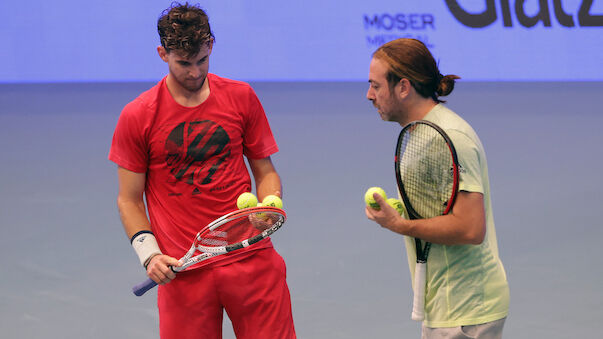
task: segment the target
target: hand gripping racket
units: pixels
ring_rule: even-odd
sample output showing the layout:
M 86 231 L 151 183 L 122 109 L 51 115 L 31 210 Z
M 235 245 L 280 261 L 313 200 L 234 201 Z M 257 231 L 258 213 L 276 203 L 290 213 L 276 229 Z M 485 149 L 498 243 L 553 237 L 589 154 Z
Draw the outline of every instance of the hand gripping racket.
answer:
M 172 267 L 173 272 L 180 272 L 195 264 L 218 255 L 230 252 L 250 246 L 270 236 L 282 226 L 286 219 L 286 214 L 282 209 L 273 207 L 251 207 L 229 213 L 215 220 L 203 228 L 195 237 L 192 245 L 187 253 L 180 259 L 183 265 L 179 267 Z M 158 284 L 150 278 L 132 288 L 134 295 L 140 296 Z
M 458 189 L 459 174 L 457 154 L 453 144 L 447 134 L 437 125 L 429 121 L 419 120 L 410 123 L 403 128 L 398 137 L 395 158 L 395 169 L 398 188 L 410 219 L 419 219 L 430 218 L 449 213 L 455 201 Z M 424 320 L 424 316 L 426 277 L 426 265 L 431 243 L 427 242 L 422 246 L 420 239 L 415 238 L 416 254 L 417 259 L 415 269 L 413 309 L 411 319 L 418 321 Z

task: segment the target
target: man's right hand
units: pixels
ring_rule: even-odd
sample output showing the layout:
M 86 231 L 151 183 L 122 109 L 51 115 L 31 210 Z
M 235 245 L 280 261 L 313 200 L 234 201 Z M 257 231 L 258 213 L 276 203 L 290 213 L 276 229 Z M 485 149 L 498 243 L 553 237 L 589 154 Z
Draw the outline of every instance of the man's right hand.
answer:
M 175 273 L 172 269 L 172 267 L 177 267 L 182 266 L 182 263 L 177 259 L 167 255 L 159 254 L 152 257 L 147 266 L 147 276 L 154 281 L 159 285 L 162 285 L 168 283 L 176 277 Z

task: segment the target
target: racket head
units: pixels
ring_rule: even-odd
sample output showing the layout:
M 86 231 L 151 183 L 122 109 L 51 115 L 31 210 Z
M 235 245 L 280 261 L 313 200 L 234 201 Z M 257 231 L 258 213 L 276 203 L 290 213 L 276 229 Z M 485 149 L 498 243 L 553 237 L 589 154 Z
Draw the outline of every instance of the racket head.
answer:
M 429 218 L 449 213 L 453 207 L 458 190 L 459 178 L 459 165 L 456 150 L 451 140 L 444 130 L 434 123 L 424 120 L 418 120 L 410 123 L 403 128 L 399 135 L 396 147 L 395 160 L 395 171 L 398 188 L 410 219 L 418 219 Z
M 268 237 L 278 230 L 287 219 L 285 211 L 279 208 L 268 206 L 260 206 L 258 207 L 250 207 L 232 212 L 217 219 L 205 227 L 196 235 L 193 246 L 199 251 L 207 253 L 220 254 L 229 252 L 252 245 Z

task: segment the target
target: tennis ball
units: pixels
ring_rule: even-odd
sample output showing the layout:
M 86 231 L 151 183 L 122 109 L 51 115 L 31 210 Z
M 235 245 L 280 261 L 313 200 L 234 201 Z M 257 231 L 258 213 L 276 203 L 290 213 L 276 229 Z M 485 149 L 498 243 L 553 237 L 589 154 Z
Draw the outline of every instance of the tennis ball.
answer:
M 401 215 L 403 215 L 405 210 L 404 206 L 400 200 L 395 198 L 390 198 L 386 200 L 389 205 L 395 209 Z
M 240 209 L 248 208 L 249 207 L 253 207 L 257 206 L 258 202 L 257 198 L 253 194 L 249 192 L 245 192 L 240 195 L 237 200 L 237 207 Z
M 262 202 L 262 205 L 265 206 L 270 206 L 278 208 L 282 208 L 283 206 L 282 200 L 277 196 L 275 195 L 267 195 Z
M 385 192 L 382 188 L 378 187 L 370 187 L 366 192 L 364 197 L 367 205 L 368 206 L 374 209 L 379 210 L 380 210 L 380 206 L 374 199 L 372 194 L 377 193 L 383 197 L 383 199 L 387 199 L 387 196 Z
M 267 218 L 267 217 L 266 213 L 262 212 L 256 212 L 254 215 L 261 220 L 266 220 Z M 261 202 L 257 204 L 257 207 L 262 207 L 265 205 Z

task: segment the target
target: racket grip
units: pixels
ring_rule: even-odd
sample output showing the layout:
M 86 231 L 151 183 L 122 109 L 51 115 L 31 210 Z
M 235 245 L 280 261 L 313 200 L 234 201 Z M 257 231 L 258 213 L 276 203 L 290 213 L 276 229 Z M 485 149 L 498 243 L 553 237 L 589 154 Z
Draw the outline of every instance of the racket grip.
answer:
M 149 290 L 156 286 L 157 284 L 156 282 L 149 278 L 143 282 L 134 286 L 132 289 L 133 293 L 137 296 L 141 296 Z
M 415 321 L 423 321 L 425 317 L 424 307 L 425 303 L 425 297 L 426 275 L 426 262 L 417 262 L 415 268 L 414 296 L 413 304 L 413 308 L 412 312 L 411 319 Z

